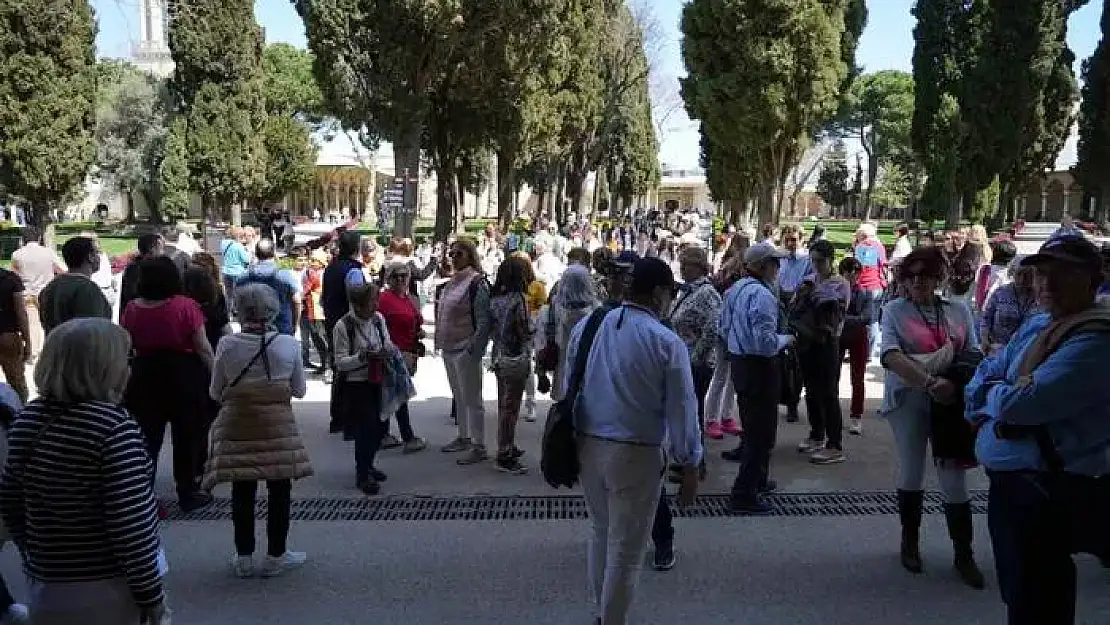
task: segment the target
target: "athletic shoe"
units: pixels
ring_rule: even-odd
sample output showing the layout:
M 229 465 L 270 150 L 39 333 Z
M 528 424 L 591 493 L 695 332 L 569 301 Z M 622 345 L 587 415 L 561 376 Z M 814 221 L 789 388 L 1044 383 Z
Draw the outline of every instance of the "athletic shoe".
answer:
M 727 418 L 722 420 L 721 424 L 721 428 L 724 433 L 728 435 L 733 435 L 737 436 L 742 435 L 743 431 L 740 426 L 737 420 L 732 418 Z
M 403 443 L 403 453 L 406 454 L 416 453 L 424 450 L 427 446 L 426 440 L 417 437 Z
M 391 449 L 401 447 L 403 443 L 395 436 L 391 434 L 387 434 L 383 439 L 380 448 L 384 450 L 387 449 Z
M 498 458 L 496 462 L 496 467 L 498 471 L 512 475 L 524 475 L 528 473 L 528 468 L 520 462 L 519 458 L 515 456 L 512 452 L 505 454 L 499 454 Z
M 835 449 L 827 447 L 816 451 L 810 456 L 810 463 L 817 465 L 825 465 L 841 463 L 845 461 L 846 457 L 842 450 Z
M 820 441 L 808 438 L 807 438 L 798 445 L 797 449 L 799 453 L 808 454 L 814 453 L 825 448 L 825 441 Z
M 357 481 L 356 487 L 367 496 L 375 496 L 380 493 L 381 487 L 377 481 L 371 478 L 368 478 Z
M 242 579 L 253 577 L 255 573 L 253 559 L 251 556 L 243 556 L 237 555 L 233 557 L 231 564 L 233 572 L 236 577 Z
M 716 421 L 709 421 L 705 427 L 705 434 L 711 439 L 716 440 L 720 440 L 724 438 L 724 434 L 720 423 Z
M 270 556 L 266 556 L 261 569 L 260 574 L 263 578 L 275 577 L 288 570 L 298 568 L 305 564 L 307 560 L 307 554 L 303 552 L 297 552 L 287 551 L 281 556 L 276 557 Z
M 859 436 L 863 434 L 862 417 L 858 416 L 852 416 L 849 420 L 849 427 L 848 429 L 850 434 Z
M 454 453 L 466 451 L 471 448 L 471 443 L 470 439 L 457 438 L 443 447 L 442 447 L 441 451 L 445 453 Z
M 21 604 L 15 603 L 10 606 L 0 618 L 0 624 L 7 625 L 29 625 L 31 622 L 28 608 Z
M 369 472 L 371 478 L 375 481 L 380 482 L 384 482 L 388 480 L 387 474 L 381 471 L 376 468 L 371 468 Z
M 458 465 L 463 466 L 478 464 L 488 460 L 488 455 L 484 446 L 476 445 L 471 448 L 469 453 L 456 461 Z

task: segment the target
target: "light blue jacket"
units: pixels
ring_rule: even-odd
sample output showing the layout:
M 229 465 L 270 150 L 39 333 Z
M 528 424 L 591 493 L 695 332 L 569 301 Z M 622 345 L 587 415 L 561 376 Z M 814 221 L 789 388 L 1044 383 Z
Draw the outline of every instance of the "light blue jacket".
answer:
M 1110 367 L 1106 358 L 1110 350 L 1110 332 L 1080 332 L 1065 340 L 1032 374 L 1032 383 L 1025 385 L 1018 384 L 1018 370 L 1024 354 L 1051 320 L 1046 312 L 1032 318 L 1021 327 L 1003 350 L 980 365 L 974 378 L 965 390 L 965 417 L 981 427 L 977 436 L 976 456 L 987 469 L 1004 471 L 1027 470 L 1046 470 L 1046 465 L 1033 437 L 1011 440 L 998 438 L 995 428 L 997 422 L 1027 426 L 1046 425 L 1068 472 L 1095 476 L 1110 473 Z

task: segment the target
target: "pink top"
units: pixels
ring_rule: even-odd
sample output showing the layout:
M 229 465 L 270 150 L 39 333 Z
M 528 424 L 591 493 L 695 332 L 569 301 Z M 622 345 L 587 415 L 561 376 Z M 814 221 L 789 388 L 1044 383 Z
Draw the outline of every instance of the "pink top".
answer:
M 198 329 L 204 331 L 204 317 L 199 305 L 190 298 L 178 295 L 157 306 L 144 306 L 137 300 L 129 303 L 120 317 L 120 325 L 130 333 L 133 347 L 138 355 L 146 354 L 155 351 L 173 351 L 189 353 L 194 352 L 194 337 Z

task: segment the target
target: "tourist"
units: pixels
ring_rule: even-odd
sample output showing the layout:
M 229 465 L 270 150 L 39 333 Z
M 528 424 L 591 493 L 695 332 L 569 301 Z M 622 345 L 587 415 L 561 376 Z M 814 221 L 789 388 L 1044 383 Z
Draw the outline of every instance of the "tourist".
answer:
M 565 380 L 566 354 L 571 332 L 580 320 L 587 317 L 601 304 L 594 289 L 594 283 L 587 267 L 572 264 L 561 278 L 558 291 L 553 297 L 548 312 L 549 325 L 553 326 L 552 339 L 555 346 L 557 360 L 552 385 L 551 398 L 556 401 L 560 400 L 566 395 Z
M 138 293 L 139 273 L 140 264 L 145 260 L 164 256 L 165 248 L 165 240 L 160 234 L 148 233 L 139 236 L 136 243 L 138 255 L 128 263 L 121 275 L 121 289 L 119 307 L 121 314 L 127 307 L 130 302 L 140 297 Z M 179 270 L 179 281 L 182 273 Z
M 497 381 L 498 401 L 498 422 L 496 467 L 500 471 L 514 475 L 524 475 L 528 469 L 520 460 L 523 453 L 515 444 L 516 425 L 520 415 L 521 403 L 527 380 L 531 376 L 532 364 L 531 343 L 534 330 L 534 325 L 525 296 L 530 270 L 530 263 L 514 254 L 499 267 L 496 280 L 491 293 L 490 310 L 492 349 L 492 367 Z
M 239 279 L 246 273 L 250 263 L 250 254 L 246 246 L 247 234 L 244 228 L 233 226 L 227 230 L 226 238 L 221 241 L 221 253 L 222 261 L 221 272 L 224 288 L 224 292 L 229 304 L 233 304 L 235 286 Z
M 403 263 L 409 266 L 409 277 L 408 284 L 411 295 L 419 300 L 420 296 L 419 285 L 436 273 L 437 263 L 435 258 L 421 262 L 414 254 L 412 239 L 405 238 L 396 241 L 393 254 L 388 263 Z M 384 288 L 388 288 L 388 284 L 385 280 L 383 266 L 382 284 Z
M 287 550 L 287 540 L 290 522 L 292 481 L 313 475 L 313 471 L 298 428 L 291 400 L 306 395 L 306 381 L 296 340 L 287 334 L 275 332 L 273 326 L 281 307 L 272 289 L 260 284 L 248 284 L 237 287 L 235 295 L 242 331 L 221 339 L 207 395 L 221 404 L 219 415 L 211 428 L 211 453 L 203 485 L 209 489 L 219 483 L 231 483 L 235 554 L 232 563 L 233 573 L 240 578 L 252 577 L 256 571 L 253 559 L 255 548 L 254 522 L 257 485 L 260 480 L 267 483 L 267 552 L 258 573 L 263 577 L 273 577 L 304 564 L 307 558 L 306 553 Z
M 581 389 L 588 401 L 579 402 L 575 412 L 576 428 L 580 438 L 581 478 L 593 531 L 588 560 L 589 575 L 598 621 L 606 625 L 626 624 L 645 548 L 649 521 L 660 500 L 664 444 L 670 461 L 682 466 L 681 502 L 690 503 L 696 493 L 702 451 L 697 405 L 686 344 L 660 321 L 660 315 L 670 308 L 676 283 L 669 267 L 657 259 L 641 259 L 634 264 L 624 304 L 618 309 L 591 314 L 590 321 L 578 324 L 569 341 L 567 371 L 574 371 L 577 358 L 585 358 Z M 583 334 L 592 321 L 597 332 L 592 344 L 582 344 Z M 656 550 L 673 550 L 673 546 L 656 545 Z
M 468 240 L 460 239 L 451 245 L 449 253 L 453 274 L 443 286 L 443 291 L 437 298 L 438 305 L 435 327 L 435 347 L 441 351 L 448 380 L 457 411 L 458 437 L 442 449 L 446 453 L 468 452 L 467 456 L 459 460 L 459 464 L 473 464 L 487 460 L 484 432 L 485 414 L 482 395 L 482 364 L 490 334 L 490 285 L 479 269 L 475 245 Z
M 844 325 L 840 338 L 840 362 L 847 353 L 849 365 L 851 396 L 850 402 L 849 433 L 862 436 L 863 430 L 862 420 L 865 398 L 865 378 L 867 366 L 870 360 L 868 332 L 877 315 L 876 303 L 871 292 L 859 287 L 858 278 L 862 267 L 855 257 L 845 257 L 839 264 L 839 273 L 851 286 L 851 297 L 845 316 Z
M 989 243 L 986 228 L 980 224 L 974 224 L 968 230 L 967 241 L 964 247 L 964 251 L 977 273 L 980 267 L 991 264 L 992 258 L 992 249 Z
M 174 229 L 168 235 L 164 237 L 164 249 L 162 253 L 173 260 L 179 271 L 183 275 L 191 259 L 192 254 L 183 250 L 179 245 L 182 239 L 181 231 Z M 185 247 L 189 247 L 189 243 L 184 243 Z
M 220 338 L 230 332 L 230 320 L 226 312 L 229 308 L 223 287 L 220 269 L 213 255 L 202 251 L 194 254 L 191 259 L 190 269 L 201 269 L 207 275 L 214 287 L 211 293 L 214 299 L 208 300 L 207 286 L 199 280 L 199 274 L 194 274 L 192 283 L 197 290 L 190 288 L 189 270 L 185 274 L 184 287 L 187 293 L 197 292 L 201 300 L 191 294 L 189 296 L 199 303 L 206 320 L 206 332 L 214 352 Z M 215 307 L 221 308 L 226 311 L 222 314 L 217 314 Z
M 607 247 L 600 247 L 592 253 L 591 258 L 592 275 L 594 280 L 595 294 L 600 301 L 606 301 L 608 297 L 606 290 L 607 279 L 606 272 L 614 257 L 612 250 Z
M 966 585 L 982 589 L 984 582 L 973 555 L 970 498 L 966 483 L 967 462 L 963 458 L 947 457 L 940 448 L 946 442 L 934 426 L 934 403 L 954 403 L 959 399 L 956 385 L 942 374 L 964 353 L 978 351 L 974 324 L 967 306 L 949 303 L 935 294 L 945 277 L 946 261 L 940 248 L 918 248 L 905 258 L 899 268 L 899 281 L 905 285 L 907 294 L 887 304 L 882 313 L 881 363 L 886 371 L 883 403 L 880 412 L 889 422 L 893 432 L 898 464 L 898 504 L 902 530 L 901 565 L 912 573 L 922 573 L 923 565 L 919 547 L 919 535 L 924 495 L 923 488 L 927 445 L 931 440 L 940 490 L 944 499 L 944 510 L 955 551 L 955 568 Z
M 2 467 L 8 455 L 7 435 L 15 419 L 23 409 L 23 403 L 15 390 L 7 384 L 0 384 L 0 434 L 0 467 Z M 25 605 L 17 603 L 10 591 L 4 579 L 0 576 L 0 622 L 9 625 L 26 625 L 30 623 L 28 610 Z M 11 540 L 10 534 L 0 518 L 0 545 Z
M 723 439 L 725 435 L 739 435 L 743 432 L 739 425 L 739 411 L 736 395 L 731 376 L 731 366 L 726 343 L 717 329 L 714 350 L 714 358 L 715 366 L 705 400 L 706 434 L 711 438 L 717 440 Z M 752 239 L 746 234 L 741 232 L 734 235 L 722 256 L 720 268 L 713 278 L 714 285 L 722 299 L 730 287 L 745 276 L 743 259 Z M 740 446 L 734 449 L 722 452 L 722 457 L 732 462 L 740 462 Z
M 879 302 L 883 301 L 884 292 L 888 286 L 886 277 L 887 265 L 887 257 L 885 247 L 878 238 L 875 225 L 870 223 L 861 223 L 856 232 L 853 249 L 853 255 L 861 264 L 861 268 L 857 282 L 859 288 L 869 291 L 874 301 Z M 874 354 L 880 339 L 880 330 L 878 318 L 872 324 L 869 331 L 870 352 Z
M 280 304 L 280 311 L 274 322 L 278 332 L 292 336 L 298 324 L 301 311 L 301 286 L 289 270 L 280 268 L 276 261 L 274 244 L 272 240 L 262 239 L 256 244 L 256 262 L 237 280 L 236 288 L 252 283 L 264 284 L 274 290 Z
M 980 267 L 976 277 L 974 299 L 974 312 L 979 313 L 984 309 L 987 301 L 996 289 L 1005 284 L 1009 283 L 1012 278 L 1010 268 L 1017 254 L 1016 246 L 1006 238 L 990 242 L 991 254 L 991 259 L 989 263 Z
M 200 477 L 195 468 L 196 446 L 206 444 L 198 416 L 207 412 L 204 389 L 208 386 L 214 356 L 206 332 L 204 316 L 199 305 L 184 295 L 182 280 L 172 260 L 162 255 L 140 261 L 138 272 L 138 297 L 121 312 L 119 324 L 129 332 L 134 353 L 132 371 L 125 398 L 125 406 L 142 429 L 156 471 L 167 423 L 171 427 L 173 452 L 173 473 L 181 509 L 189 511 L 206 506 L 213 499 L 210 494 L 199 490 Z
M 373 465 L 387 428 L 386 417 L 383 413 L 383 385 L 386 363 L 396 348 L 391 341 L 386 322 L 378 309 L 380 290 L 374 282 L 348 285 L 350 309 L 333 330 L 334 357 L 337 375 L 334 385 L 340 388 L 341 411 L 344 427 L 353 437 L 355 445 L 356 487 L 364 493 L 371 496 L 378 494 L 387 476 Z
M 0 515 L 19 549 L 30 585 L 30 622 L 39 625 L 116 625 L 160 622 L 165 612 L 162 572 L 159 563 L 160 538 L 151 477 L 152 468 L 141 430 L 121 404 L 128 381 L 129 333 L 104 318 L 80 318 L 61 324 L 48 336 L 34 373 L 39 396 L 25 407 L 8 431 L 9 453 L 0 482 Z
M 25 283 L 15 272 L 0 267 L 0 367 L 8 384 L 14 389 L 23 403 L 28 397 L 25 368 L 32 352 L 32 342 L 27 304 L 29 300 L 25 295 Z M 35 311 L 37 317 L 37 307 Z
M 412 276 L 412 264 L 405 259 L 388 263 L 384 269 L 384 280 L 387 288 L 381 292 L 379 300 L 379 312 L 385 321 L 390 339 L 400 351 L 410 376 L 415 375 L 419 358 L 425 354 L 425 348 L 422 342 L 424 337 L 423 318 L 419 308 L 419 300 L 412 294 L 409 286 Z M 406 454 L 422 451 L 428 446 L 425 441 L 415 435 L 412 427 L 408 401 L 401 403 L 395 415 L 401 439 L 399 443 Z M 385 439 L 394 439 L 387 424 Z M 382 449 L 388 448 L 383 440 Z
M 680 275 L 683 282 L 667 318 L 669 324 L 686 346 L 691 367 L 691 373 L 698 405 L 699 424 L 711 435 L 710 426 L 721 427 L 718 423 L 708 424 L 705 420 L 705 400 L 714 371 L 717 339 L 717 328 L 723 299 L 708 276 L 711 266 L 704 249 L 692 247 L 683 250 L 679 256 Z
M 1010 271 L 1012 280 L 994 290 L 988 299 L 979 320 L 979 334 L 984 353 L 989 355 L 997 353 L 1007 345 L 1022 325 L 1043 311 L 1037 306 L 1037 299 L 1034 289 L 1034 269 L 1030 266 L 1020 266 L 1021 258 L 1016 258 L 1011 261 Z
M 550 299 L 548 287 L 536 277 L 532 262 L 528 255 L 521 252 L 516 252 L 510 257 L 518 259 L 525 270 L 525 298 L 528 316 L 533 327 L 538 328 L 538 320 L 541 311 Z M 525 381 L 524 398 L 524 412 L 523 417 L 526 422 L 536 422 L 536 404 L 537 380 L 535 375 L 530 372 Z M 556 282 L 549 287 L 552 294 L 560 283 Z M 533 359 L 533 348 L 529 342 L 529 360 Z M 580 253 L 577 257 L 580 263 L 581 258 Z
M 1061 219 L 1060 226 L 1053 234 L 1051 238 L 1057 238 L 1067 236 L 1085 236 L 1085 233 L 1082 229 L 1075 225 L 1074 217 L 1068 213 L 1064 213 Z
M 807 251 L 800 248 L 801 233 L 797 226 L 787 225 L 782 228 L 781 232 L 783 247 L 787 253 L 780 261 L 777 284 L 780 301 L 787 306 L 794 298 L 795 293 L 801 286 L 805 277 L 814 273 L 814 268 Z M 798 412 L 798 405 L 800 401 L 802 388 L 799 386 L 796 390 L 796 396 L 786 398 L 787 414 L 786 418 L 787 422 L 795 422 L 799 421 Z
M 328 370 L 329 354 L 326 320 L 322 304 L 322 290 L 324 272 L 328 261 L 328 255 L 323 249 L 317 249 L 312 252 L 302 278 L 302 291 L 303 296 L 302 309 L 303 313 L 300 317 L 300 335 L 302 363 L 306 370 L 313 369 L 319 374 Z M 310 345 L 316 349 L 320 365 L 313 365 L 310 361 Z
M 25 335 L 29 345 L 28 357 L 33 361 L 37 356 L 37 351 L 42 348 L 44 335 L 41 325 L 38 298 L 40 293 L 55 276 L 65 272 L 66 268 L 53 250 L 42 245 L 40 232 L 32 227 L 25 227 L 22 232 L 23 245 L 11 255 L 11 270 L 20 277 L 23 283 L 22 297 L 25 301 L 29 333 Z
M 99 251 L 99 263 L 97 269 L 91 274 L 90 278 L 101 290 L 107 302 L 112 306 L 116 303 L 117 291 L 111 260 L 99 245 L 99 239 L 97 234 L 92 231 L 84 231 L 77 236 L 88 238 L 97 243 L 97 247 Z
M 56 276 L 41 292 L 39 298 L 39 311 L 41 324 L 44 332 L 48 334 L 53 328 L 71 319 L 85 317 L 99 317 L 111 320 L 113 313 L 110 303 L 106 300 L 102 290 L 89 277 L 98 270 L 101 256 L 95 240 L 80 236 L 67 240 L 62 249 L 63 259 L 69 269 L 67 273 Z
M 1104 330 L 1110 322 L 1110 308 L 1096 302 L 1096 292 L 1102 280 L 1102 262 L 1098 249 L 1080 234 L 1049 239 L 1036 254 L 1022 261 L 1022 268 L 1035 268 L 1035 290 L 1047 314 L 1036 316 L 1016 332 L 1010 344 L 995 357 L 984 362 L 967 388 L 966 416 L 977 426 L 976 455 L 986 468 L 990 479 L 988 521 L 1002 599 L 1008 608 L 1008 622 L 1015 625 L 1075 624 L 1076 570 L 1071 554 L 1092 540 L 1104 542 L 1106 527 L 1094 519 L 1076 518 L 1070 502 L 1093 503 L 1097 487 L 1094 478 L 1110 476 L 1110 422 L 1105 417 L 1110 398 L 1110 369 L 1105 366 L 1110 337 Z
M 896 225 L 895 232 L 896 238 L 891 257 L 891 262 L 899 261 L 912 252 L 914 248 L 910 241 L 909 232 L 909 226 L 904 223 Z
M 798 447 L 799 452 L 809 455 L 811 463 L 821 465 L 840 463 L 845 460 L 843 449 L 843 418 L 839 398 L 839 383 L 843 360 L 841 356 L 840 337 L 851 295 L 851 286 L 847 280 L 835 272 L 833 266 L 835 251 L 831 243 L 825 241 L 815 244 L 809 251 L 814 273 L 805 277 L 790 306 L 791 326 L 797 336 L 797 351 L 806 392 L 807 415 L 810 425 L 810 434 Z
M 345 231 L 339 235 L 336 244 L 336 255 L 323 272 L 320 299 L 325 321 L 325 338 L 329 341 L 328 353 L 331 358 L 324 380 L 326 384 L 331 382 L 334 374 L 334 346 L 331 342 L 335 324 L 350 310 L 346 292 L 346 276 L 353 271 L 363 272 L 363 266 L 359 252 L 360 237 L 357 232 Z M 333 386 L 330 405 L 332 410 L 329 431 L 333 433 L 342 433 L 338 410 L 340 403 L 335 396 L 336 390 Z
M 744 434 L 744 443 L 740 449 L 741 466 L 731 491 L 730 509 L 741 514 L 768 514 L 773 509 L 762 497 L 763 493 L 773 489 L 773 483 L 769 478 L 770 455 L 776 441 L 778 408 L 782 392 L 782 352 L 795 344 L 795 337 L 780 332 L 782 325 L 778 297 L 773 289 L 776 284 L 780 260 L 786 253 L 767 243 L 759 243 L 748 249 L 744 257 L 747 276 L 732 286 L 724 296 L 719 331 L 726 339 L 733 381 L 737 395 Z
M 202 246 L 191 236 L 195 229 L 195 225 L 187 222 L 182 222 L 176 225 L 175 231 L 176 235 L 175 246 L 178 251 L 184 253 L 191 259 L 198 253 L 203 251 Z
M 379 277 L 381 271 L 384 264 L 385 256 L 384 251 L 374 238 L 370 236 L 364 236 L 360 238 L 359 249 L 359 254 L 365 276 L 367 281 L 373 280 Z
M 760 242 L 775 246 L 778 244 L 778 229 L 774 224 L 768 223 L 763 226 L 760 231 Z M 789 227 L 796 228 L 793 225 Z

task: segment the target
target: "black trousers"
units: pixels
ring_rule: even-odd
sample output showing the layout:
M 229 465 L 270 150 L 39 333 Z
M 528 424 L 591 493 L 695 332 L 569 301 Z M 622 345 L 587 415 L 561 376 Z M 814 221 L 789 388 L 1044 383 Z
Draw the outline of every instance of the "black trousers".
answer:
M 704 431 L 705 419 L 705 400 L 713 375 L 714 371 L 713 367 L 693 365 L 692 368 L 692 374 L 695 391 L 698 401 L 698 411 L 699 423 Z
M 342 382 L 342 393 L 345 406 L 345 424 L 349 427 L 354 436 L 356 478 L 359 482 L 368 478 L 387 429 L 387 423 L 381 419 L 382 403 L 382 394 L 381 383 L 361 382 Z
M 652 542 L 657 550 L 663 547 L 670 546 L 673 542 L 675 532 L 673 525 L 673 516 L 668 504 L 666 491 L 663 487 L 655 515 L 651 533 Z
M 992 472 L 988 473 L 990 480 L 988 507 L 988 524 L 994 553 L 1001 596 L 1008 609 L 1008 625 L 1071 625 L 1075 623 L 1076 571 L 1071 554 L 1071 532 L 1069 520 L 1056 495 L 1054 485 L 1047 474 L 1028 472 Z
M 415 438 L 415 434 L 411 424 L 411 417 L 407 401 L 396 411 L 395 416 L 399 431 L 400 436 L 402 441 L 407 442 Z M 389 432 L 390 426 L 388 422 L 385 425 L 387 435 Z
M 328 368 L 330 361 L 330 340 L 325 337 L 327 333 L 325 322 L 321 320 L 312 321 L 302 317 L 300 322 L 301 334 L 301 348 L 302 362 L 307 366 L 310 362 L 310 345 L 315 348 L 320 357 L 320 368 Z
M 331 424 L 331 429 L 335 430 L 335 426 L 342 423 L 343 418 L 342 413 L 343 409 L 338 387 L 341 385 L 337 381 L 333 381 L 330 391 L 329 413 Z M 334 358 L 335 357 L 333 331 L 338 322 L 338 319 L 325 319 L 325 336 L 328 358 L 327 362 L 322 364 L 331 369 L 333 375 L 337 374 Z
M 749 501 L 756 499 L 760 488 L 768 482 L 770 456 L 776 442 L 778 417 L 778 407 L 781 397 L 782 376 L 781 357 L 730 356 L 732 378 L 737 395 L 744 435 L 739 473 L 732 488 L 733 499 Z
M 827 446 L 842 451 L 843 416 L 839 398 L 839 384 L 841 368 L 841 353 L 838 341 L 831 341 L 823 343 L 810 344 L 798 352 L 804 386 L 806 390 L 806 406 L 811 430 L 809 439 L 817 441 L 826 441 Z
M 290 479 L 266 481 L 268 492 L 267 507 L 267 555 L 274 557 L 282 556 L 286 550 L 286 543 L 290 525 L 292 484 Z M 239 556 L 251 556 L 255 549 L 255 517 L 254 510 L 258 481 L 238 481 L 232 483 L 232 510 L 235 546 Z

